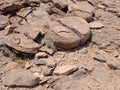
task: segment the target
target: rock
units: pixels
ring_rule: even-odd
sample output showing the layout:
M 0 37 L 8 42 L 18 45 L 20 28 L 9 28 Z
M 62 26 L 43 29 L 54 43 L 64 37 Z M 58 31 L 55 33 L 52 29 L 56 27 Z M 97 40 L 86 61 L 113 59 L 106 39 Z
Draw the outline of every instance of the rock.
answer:
M 0 16 L 0 30 L 6 27 L 9 23 L 8 17 L 1 15 Z
M 88 52 L 87 48 L 84 48 L 80 50 L 80 54 L 87 54 Z
M 61 66 L 57 66 L 54 71 L 54 74 L 59 75 L 67 75 L 77 70 L 79 68 L 77 66 L 73 65 L 65 65 Z
M 5 0 L 7 1 L 2 0 L 0 1 L 4 3 L 0 6 L 1 13 L 5 13 L 11 11 L 11 12 L 19 9 L 23 8 L 23 5 L 22 4 L 26 2 L 23 0 L 24 1 L 13 0 L 15 1 L 11 0 Z
M 45 76 L 47 77 L 43 77 L 39 83 L 41 84 L 45 83 L 53 78 L 51 77 L 53 76 Z
M 37 59 L 42 58 L 46 58 L 48 55 L 44 52 L 39 52 L 35 54 L 35 58 Z
M 42 30 L 37 28 L 36 28 L 31 25 L 22 25 L 14 29 L 14 32 L 18 33 L 23 34 L 32 39 L 32 40 L 36 40 L 37 39 L 40 34 L 41 36 Z
M 4 76 L 6 77 L 3 77 L 3 84 L 6 86 L 25 86 L 29 87 L 30 85 L 30 87 L 35 85 L 38 84 L 39 80 L 39 78 L 38 77 L 34 75 L 30 72 L 26 70 L 20 69 L 14 69 L 10 71 Z
M 82 18 L 83 18 L 89 22 L 93 20 L 93 15 L 94 7 L 86 1 L 83 1 L 79 2 L 68 5 L 68 10 L 74 14 L 72 15 L 78 16 Z
M 26 61 L 25 68 L 26 69 L 30 69 L 33 65 L 31 63 L 27 62 Z
M 54 50 L 47 47 L 42 46 L 39 50 L 42 52 L 45 52 L 51 55 L 55 52 Z
M 11 25 L 9 25 L 5 27 L 5 32 L 6 30 L 5 35 L 9 35 L 10 34 L 14 31 L 14 27 Z
M 49 30 L 47 35 L 46 33 L 46 40 L 51 40 L 49 41 L 45 41 L 48 42 L 48 46 L 53 46 L 49 43 L 53 42 L 53 45 L 58 49 L 64 50 L 73 48 L 79 46 L 81 44 L 85 43 L 88 39 L 90 36 L 90 31 L 88 23 L 83 19 L 79 17 L 78 17 L 70 16 L 72 17 L 67 17 L 60 19 L 59 20 L 50 22 L 49 25 L 50 30 Z
M 104 27 L 105 26 L 101 23 L 97 21 L 95 21 L 90 23 L 89 24 L 90 28 L 93 29 L 100 29 Z
M 56 62 L 52 59 L 54 58 L 48 58 L 46 59 L 41 59 L 36 61 L 35 64 L 38 65 L 45 65 L 49 67 L 53 67 L 52 68 L 56 66 Z
M 28 1 L 24 0 L 20 1 L 22 0 L 5 0 L 7 1 L 1 0 L 2 5 L 1 3 L 0 8 L 1 13 L 0 11 L 0 13 L 3 14 L 7 12 L 12 12 L 16 10 L 20 10 L 21 8 L 25 7 L 25 4 L 27 4 L 31 6 L 39 6 L 40 2 L 39 0 L 26 0 Z
M 107 58 L 100 54 L 94 54 L 93 59 L 94 59 L 101 62 L 106 62 L 107 60 L 105 59 Z
M 37 49 L 38 50 L 40 46 L 39 44 L 35 42 L 31 39 L 27 37 L 23 34 L 11 34 L 7 36 L 6 36 L 4 40 L 6 45 L 16 50 L 17 51 L 25 53 L 33 54 L 36 53 Z
M 86 77 L 87 75 L 86 71 L 81 69 L 79 70 L 78 70 L 72 74 L 72 78 L 76 79 L 79 80 L 77 79 L 82 79 Z
M 49 86 L 56 90 L 82 90 L 80 84 L 79 80 L 77 80 L 71 79 L 66 76 L 62 76 L 60 77 L 56 77 L 48 81 Z
M 120 70 L 120 60 L 116 59 L 112 59 L 114 60 L 110 60 L 106 62 L 109 68 L 115 70 Z
M 61 9 L 66 7 L 68 5 L 74 3 L 72 1 L 68 0 L 52 0 L 57 8 Z
M 42 72 L 44 76 L 48 76 L 52 75 L 54 68 L 45 67 L 44 69 L 43 67 L 43 72 Z

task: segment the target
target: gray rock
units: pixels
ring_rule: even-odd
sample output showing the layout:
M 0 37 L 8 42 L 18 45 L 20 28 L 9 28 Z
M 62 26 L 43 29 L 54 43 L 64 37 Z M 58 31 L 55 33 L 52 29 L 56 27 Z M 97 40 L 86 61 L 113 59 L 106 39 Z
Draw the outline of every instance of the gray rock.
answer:
M 4 76 L 6 77 L 3 77 L 3 84 L 7 86 L 28 86 L 26 87 L 30 86 L 33 86 L 37 84 L 38 84 L 39 80 L 39 78 L 38 77 L 34 75 L 30 72 L 26 70 L 20 69 L 14 69 L 10 71 Z
M 65 65 L 61 66 L 57 66 L 54 71 L 54 74 L 59 75 L 67 75 L 77 70 L 79 68 L 77 66 L 73 65 Z

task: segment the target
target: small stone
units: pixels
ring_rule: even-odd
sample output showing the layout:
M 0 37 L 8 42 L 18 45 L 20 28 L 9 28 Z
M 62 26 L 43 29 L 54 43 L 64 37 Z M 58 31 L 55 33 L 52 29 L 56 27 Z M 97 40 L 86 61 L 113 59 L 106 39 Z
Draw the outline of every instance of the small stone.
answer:
M 104 25 L 98 21 L 94 21 L 94 22 L 89 23 L 90 28 L 93 29 L 100 29 L 104 27 Z
M 43 75 L 46 76 L 52 75 L 54 68 L 45 67 L 43 71 Z
M 82 79 L 87 76 L 87 74 L 85 70 L 79 69 L 81 70 L 77 70 L 77 71 L 73 73 L 72 77 L 76 79 Z
M 54 74 L 59 75 L 67 75 L 77 70 L 79 68 L 75 65 L 62 65 L 64 66 L 59 66 L 55 68 Z
M 3 84 L 6 86 L 33 86 L 39 83 L 39 77 L 38 77 L 34 75 L 29 71 L 22 69 L 14 69 L 6 73 L 5 77 L 3 77 Z
M 40 73 L 35 72 L 34 75 L 40 78 L 41 80 L 44 76 L 44 75 Z
M 6 33 L 5 31 L 5 35 L 8 35 L 12 33 L 14 29 L 13 30 L 14 27 L 10 25 L 9 25 L 5 27 Z
M 80 50 L 81 55 L 82 54 L 85 54 L 89 51 L 85 48 L 84 48 Z
M 38 59 L 39 58 L 43 58 L 47 57 L 47 54 L 44 52 L 39 52 L 35 54 L 35 58 Z
M 54 50 L 47 47 L 43 47 L 45 46 L 42 47 L 39 49 L 41 52 L 45 52 L 51 55 L 54 53 Z
M 109 68 L 115 70 L 120 70 L 120 60 L 116 59 L 112 59 L 114 60 L 110 60 L 106 62 Z
M 46 62 L 46 66 L 51 67 L 55 67 L 56 66 L 56 62 L 52 59 L 54 58 L 49 58 L 51 59 L 47 59 Z
M 46 82 L 52 79 L 52 76 L 46 76 L 48 77 L 43 77 L 41 81 L 39 83 L 41 84 Z
M 26 62 L 25 67 L 26 69 L 30 69 L 32 66 L 32 64 L 28 62 Z
M 50 58 L 46 58 L 48 59 L 41 59 L 36 61 L 35 64 L 38 65 L 45 65 L 49 67 L 55 67 L 56 66 L 56 62 L 52 59 Z
M 94 53 L 93 55 L 93 59 L 101 62 L 106 62 L 108 59 L 105 53 L 103 52 L 99 52 L 101 53 Z

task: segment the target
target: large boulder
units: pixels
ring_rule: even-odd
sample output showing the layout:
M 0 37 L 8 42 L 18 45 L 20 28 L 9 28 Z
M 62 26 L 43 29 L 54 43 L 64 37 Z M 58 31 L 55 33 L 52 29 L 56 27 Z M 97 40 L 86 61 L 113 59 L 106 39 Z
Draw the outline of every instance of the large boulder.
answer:
M 29 71 L 22 69 L 14 69 L 10 71 L 6 73 L 6 74 L 3 78 L 3 84 L 6 86 L 28 86 L 26 87 L 30 86 L 30 87 L 35 85 L 38 84 L 40 79 L 38 79 L 40 78 L 36 76 Z
M 39 44 L 35 42 L 31 39 L 23 34 L 18 34 L 12 33 L 14 34 L 9 34 L 9 35 L 5 37 L 4 41 L 6 45 L 16 50 L 17 51 L 25 53 L 33 54 L 36 53 L 37 49 L 38 50 L 40 46 Z
M 48 43 L 53 42 L 53 44 L 57 49 L 61 49 L 63 50 L 73 48 L 79 46 L 81 44 L 85 43 L 88 39 L 90 35 L 90 29 L 88 23 L 83 19 L 79 17 L 66 17 L 55 21 L 51 21 L 49 24 L 49 28 L 51 29 L 48 30 L 48 34 L 46 36 Z M 48 40 L 50 40 L 52 41 L 48 41 Z

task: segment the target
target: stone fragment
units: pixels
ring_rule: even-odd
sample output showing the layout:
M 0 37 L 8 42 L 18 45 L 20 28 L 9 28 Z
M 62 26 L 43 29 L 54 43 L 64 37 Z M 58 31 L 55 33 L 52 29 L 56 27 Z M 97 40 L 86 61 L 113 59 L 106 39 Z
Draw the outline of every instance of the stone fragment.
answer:
M 17 51 L 25 53 L 33 54 L 36 53 L 37 49 L 38 50 L 40 46 L 39 44 L 35 42 L 31 39 L 27 37 L 23 34 L 11 34 L 7 36 L 6 36 L 4 40 L 6 45 L 16 50 Z
M 35 54 L 35 58 L 37 59 L 42 58 L 44 58 L 48 56 L 45 52 L 39 52 Z
M 39 50 L 42 52 L 45 52 L 51 55 L 54 53 L 54 50 L 47 47 L 42 46 Z
M 106 62 L 109 68 L 115 70 L 120 70 L 120 60 L 119 60 L 115 58 L 116 59 L 110 60 Z
M 104 27 L 104 25 L 98 21 L 94 21 L 94 22 L 89 23 L 90 28 L 93 29 L 100 29 Z
M 45 65 L 49 67 L 55 67 L 56 66 L 56 62 L 51 58 L 46 58 L 48 59 L 41 59 L 36 61 L 35 64 L 39 66 L 40 65 Z
M 77 66 L 73 65 L 65 65 L 61 66 L 57 66 L 54 71 L 54 74 L 59 75 L 67 75 L 77 70 L 79 68 Z
M 3 84 L 7 86 L 25 86 L 30 87 L 35 85 L 38 84 L 39 80 L 39 77 L 38 77 L 34 75 L 29 71 L 21 69 L 14 69 L 10 71 L 4 76 L 6 77 L 3 77 Z

